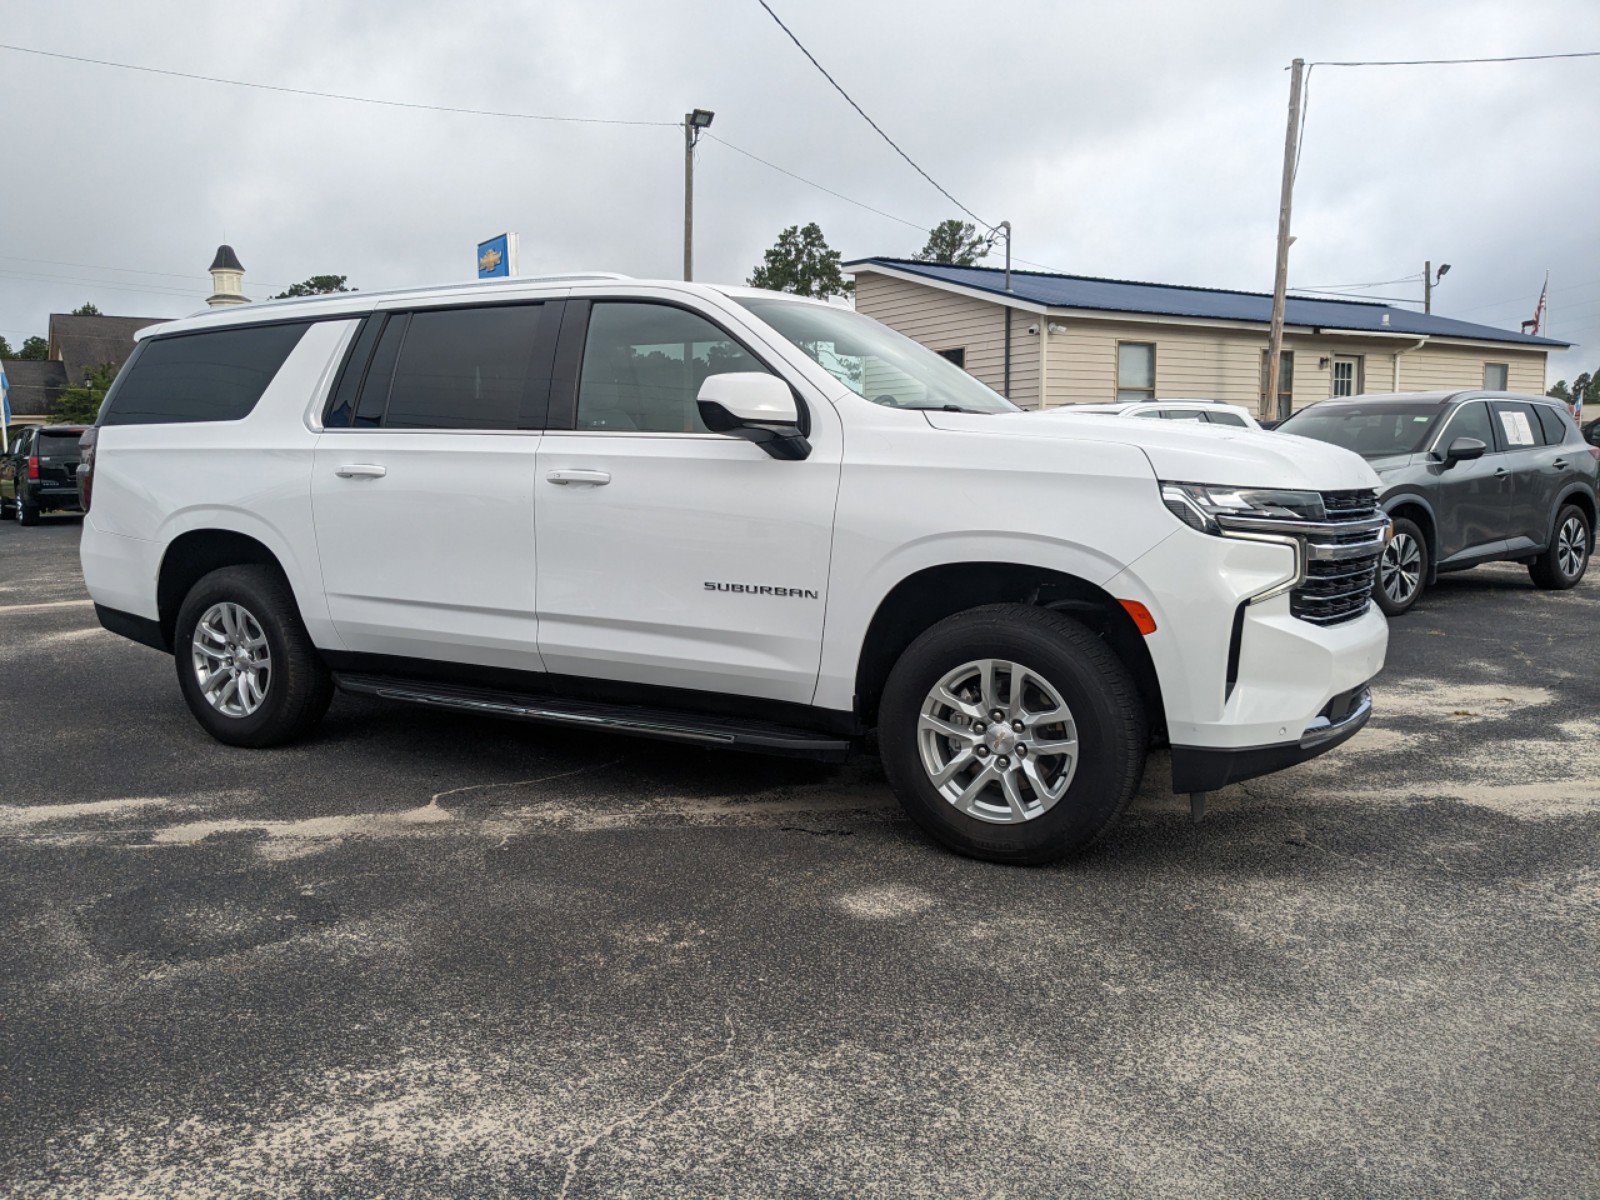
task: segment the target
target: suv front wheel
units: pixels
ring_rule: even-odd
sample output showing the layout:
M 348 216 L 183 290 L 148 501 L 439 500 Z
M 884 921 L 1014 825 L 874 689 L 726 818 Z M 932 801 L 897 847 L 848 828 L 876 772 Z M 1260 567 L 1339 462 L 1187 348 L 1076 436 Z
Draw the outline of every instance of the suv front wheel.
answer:
M 1393 523 L 1393 532 L 1380 557 L 1374 589 L 1374 598 L 1382 611 L 1389 617 L 1401 615 L 1414 605 L 1425 589 L 1429 568 L 1428 547 L 1424 534 L 1417 524 L 1407 518 L 1396 518 Z
M 1028 864 L 1050 862 L 1089 847 L 1128 805 L 1142 777 L 1147 741 L 1144 707 L 1130 673 L 1105 642 L 1077 621 L 1050 610 L 1007 604 L 987 606 L 952 616 L 922 634 L 899 659 L 889 677 L 880 707 L 879 748 L 890 783 L 910 816 L 931 836 L 955 851 L 994 862 Z
M 174 632 L 174 655 L 182 695 L 199 723 L 219 741 L 237 746 L 262 747 L 286 743 L 308 732 L 320 721 L 332 698 L 332 680 L 302 623 L 287 583 L 277 572 L 263 565 L 226 566 L 202 577 L 189 592 L 180 609 Z
M 1529 565 L 1529 574 L 1539 588 L 1557 590 L 1570 588 L 1581 580 L 1585 572 L 1591 550 L 1593 533 L 1586 515 L 1576 505 L 1565 505 L 1558 511 L 1551 541 L 1546 551 Z

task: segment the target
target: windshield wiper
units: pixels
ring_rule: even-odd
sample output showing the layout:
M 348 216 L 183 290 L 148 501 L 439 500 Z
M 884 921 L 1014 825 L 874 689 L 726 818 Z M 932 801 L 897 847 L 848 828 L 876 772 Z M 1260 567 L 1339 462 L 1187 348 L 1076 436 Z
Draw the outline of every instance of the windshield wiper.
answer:
M 906 411 L 934 411 L 979 414 L 986 414 L 988 410 L 973 409 L 951 404 L 940 404 L 936 405 L 911 405 L 897 406 Z

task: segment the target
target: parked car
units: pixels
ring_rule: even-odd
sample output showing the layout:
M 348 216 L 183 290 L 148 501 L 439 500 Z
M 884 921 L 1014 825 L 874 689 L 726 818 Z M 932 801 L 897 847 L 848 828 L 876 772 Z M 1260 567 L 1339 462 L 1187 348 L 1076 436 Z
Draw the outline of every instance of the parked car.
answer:
M 1583 577 L 1593 545 L 1600 449 L 1587 444 L 1563 404 L 1538 396 L 1473 390 L 1351 397 L 1319 402 L 1297 412 L 1280 426 L 1280 432 L 1326 442 L 1361 453 L 1383 479 L 1382 505 L 1394 520 L 1394 535 L 1383 554 L 1374 598 L 1391 617 L 1409 610 L 1438 575 L 1493 561 L 1526 562 L 1535 585 L 1550 589 L 1571 588 Z
M 952 849 L 1002 862 L 1045 862 L 1093 843 L 1131 800 L 1153 737 L 1170 741 L 1173 789 L 1194 795 L 1318 755 L 1356 733 L 1372 712 L 1368 683 L 1383 665 L 1388 629 L 1368 595 L 1389 522 L 1377 505 L 1377 475 L 1347 450 L 1248 431 L 1037 418 L 922 346 L 847 308 L 745 288 L 592 276 L 478 283 L 388 294 L 361 293 L 219 310 L 146 330 L 101 408 L 80 559 L 104 626 L 173 655 L 184 700 L 219 741 L 261 747 L 303 736 L 320 721 L 334 687 L 416 704 L 551 723 L 606 739 L 637 734 L 696 745 L 839 758 L 875 727 L 888 778 L 913 819 Z
M 80 505 L 76 474 L 79 461 L 78 441 L 85 430 L 82 426 L 24 426 L 14 433 L 9 452 L 0 462 L 0 516 L 13 517 L 25 527 L 37 524 L 42 513 L 53 510 L 80 511 Z
M 1057 415 L 1074 415 L 1093 414 L 1195 422 L 1240 428 L 1261 429 L 1258 419 L 1246 408 L 1214 400 L 1190 399 L 1059 405 L 1038 411 L 1042 414 Z

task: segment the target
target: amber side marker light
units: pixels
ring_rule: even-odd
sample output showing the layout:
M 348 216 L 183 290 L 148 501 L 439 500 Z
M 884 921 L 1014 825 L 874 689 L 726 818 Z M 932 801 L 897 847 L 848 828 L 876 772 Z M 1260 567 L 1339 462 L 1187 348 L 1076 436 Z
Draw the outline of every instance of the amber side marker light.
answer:
M 1141 602 L 1125 599 L 1120 599 L 1119 603 L 1133 620 L 1141 635 L 1148 636 L 1156 631 L 1157 626 L 1148 609 Z

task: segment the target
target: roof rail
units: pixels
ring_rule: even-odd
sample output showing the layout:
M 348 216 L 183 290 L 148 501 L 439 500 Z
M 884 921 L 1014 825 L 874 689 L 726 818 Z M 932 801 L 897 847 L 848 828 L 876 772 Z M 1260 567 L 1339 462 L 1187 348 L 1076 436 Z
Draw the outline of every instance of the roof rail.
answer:
M 596 280 L 625 280 L 633 277 L 624 274 L 609 272 L 577 272 L 571 273 L 528 276 L 513 276 L 438 284 L 427 284 L 365 292 L 333 292 L 304 297 L 286 297 L 254 302 L 261 305 L 279 302 L 300 303 L 333 302 L 355 298 L 380 298 L 424 292 L 458 291 L 500 286 L 529 285 Z M 195 315 L 203 315 L 216 309 L 198 310 Z

